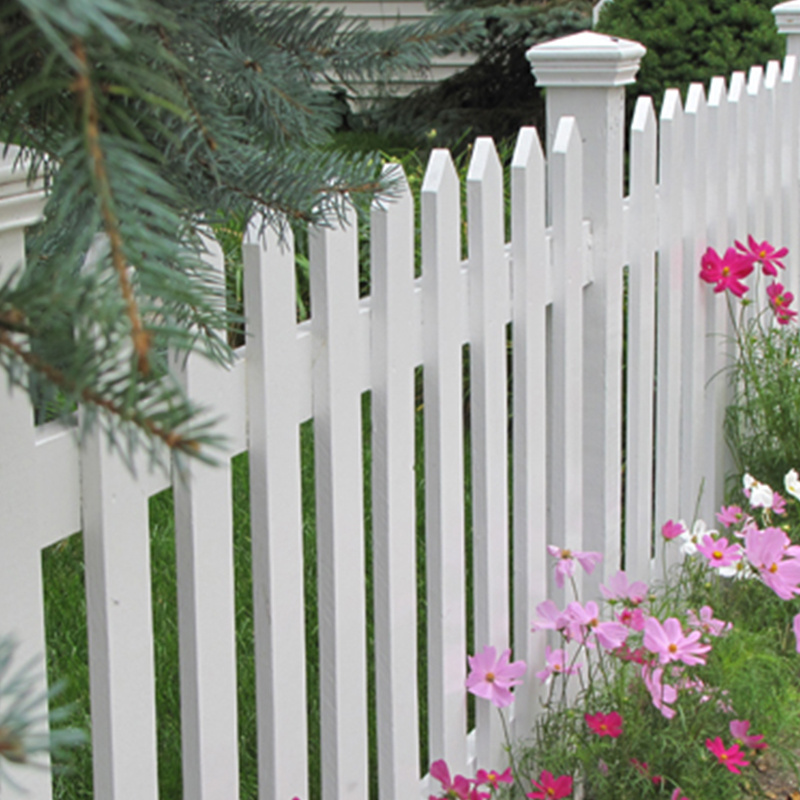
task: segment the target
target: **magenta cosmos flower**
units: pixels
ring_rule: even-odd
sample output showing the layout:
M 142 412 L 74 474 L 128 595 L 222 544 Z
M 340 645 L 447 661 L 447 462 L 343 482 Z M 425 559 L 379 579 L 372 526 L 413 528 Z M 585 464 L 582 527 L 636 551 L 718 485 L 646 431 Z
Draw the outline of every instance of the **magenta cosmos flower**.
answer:
M 572 793 L 573 783 L 572 777 L 567 775 L 563 775 L 556 778 L 549 771 L 543 770 L 540 775 L 538 782 L 532 780 L 532 784 L 538 790 L 527 794 L 527 797 L 533 800 L 560 800 L 567 797 Z
M 736 248 L 742 255 L 752 263 L 757 263 L 761 264 L 764 275 L 777 276 L 777 266 L 785 270 L 785 265 L 779 260 L 788 254 L 788 249 L 784 247 L 779 249 L 774 248 L 767 240 L 759 243 L 750 235 L 748 237 L 748 246 L 746 247 L 739 241 L 735 242 Z
M 676 538 L 687 532 L 685 525 L 680 521 L 676 522 L 671 519 L 662 526 L 661 532 L 663 537 L 667 540 L 671 540 Z
M 521 660 L 509 663 L 511 652 L 510 648 L 506 650 L 497 658 L 494 646 L 485 646 L 482 653 L 468 657 L 471 671 L 466 681 L 466 686 L 469 691 L 477 696 L 488 700 L 499 708 L 510 705 L 514 698 L 509 688 L 522 682 L 521 678 L 526 670 L 526 663 Z
M 705 655 L 712 647 L 699 641 L 701 637 L 700 631 L 693 631 L 684 636 L 681 625 L 678 619 L 673 617 L 665 620 L 663 625 L 654 617 L 650 617 L 645 622 L 643 643 L 646 649 L 658 655 L 660 663 L 665 664 L 675 661 L 680 661 L 688 665 L 705 664 Z
M 593 715 L 585 713 L 585 720 L 589 728 L 599 736 L 607 736 L 611 738 L 618 738 L 622 733 L 622 720 L 621 715 L 615 711 L 608 714 L 600 712 Z
M 451 779 L 450 771 L 446 763 L 443 759 L 439 759 L 431 764 L 430 771 L 430 775 L 441 783 L 443 793 L 441 796 L 433 795 L 429 795 L 429 800 L 441 800 L 441 798 L 448 798 L 448 800 L 470 800 L 471 789 L 470 782 L 467 778 L 461 775 L 457 775 Z
M 789 323 L 793 318 L 797 316 L 797 312 L 789 308 L 794 298 L 793 293 L 786 290 L 784 286 L 778 282 L 774 282 L 767 287 L 766 291 L 777 322 L 784 325 Z
M 475 781 L 476 785 L 480 786 L 484 785 L 491 786 L 493 790 L 499 789 L 499 783 L 513 784 L 514 780 L 510 766 L 502 774 L 492 770 L 488 771 L 481 769 L 477 770 Z
M 716 737 L 714 740 L 706 739 L 706 747 L 717 757 L 718 761 L 730 771 L 736 774 L 742 774 L 738 767 L 743 766 L 748 766 L 749 762 L 744 759 L 738 744 L 734 744 L 731 748 L 726 749 L 720 737 Z
M 740 281 L 753 271 L 752 259 L 742 255 L 733 248 L 728 248 L 724 255 L 720 256 L 713 248 L 709 247 L 702 258 L 700 276 L 706 282 L 715 284 L 714 291 L 718 293 L 728 290 L 740 299 L 749 288 Z

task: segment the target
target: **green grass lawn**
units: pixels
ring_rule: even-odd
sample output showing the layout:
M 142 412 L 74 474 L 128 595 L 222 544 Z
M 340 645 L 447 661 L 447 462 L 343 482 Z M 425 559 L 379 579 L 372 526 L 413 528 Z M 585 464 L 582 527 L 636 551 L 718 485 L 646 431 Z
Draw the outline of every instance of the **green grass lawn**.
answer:
M 180 705 L 175 547 L 172 490 L 168 490 L 150 499 L 150 533 L 160 794 L 166 798 L 182 797 Z M 73 704 L 74 710 L 68 724 L 91 730 L 82 535 L 78 533 L 47 549 L 43 555 L 49 679 L 67 681 L 59 702 Z M 232 478 L 237 647 L 241 797 L 245 800 L 257 798 L 257 762 L 248 460 L 246 452 L 233 459 Z M 320 798 L 320 749 L 318 627 L 317 617 L 313 423 L 306 422 L 300 428 L 305 570 L 307 679 L 310 784 L 308 799 Z M 372 628 L 372 576 L 370 496 L 370 395 L 364 394 L 362 408 L 364 447 L 365 541 L 369 700 L 371 797 L 377 797 L 377 744 L 375 732 L 374 638 Z M 424 666 L 426 662 L 424 492 L 422 411 L 417 413 L 417 479 L 418 607 L 421 611 L 418 624 L 420 745 L 420 763 L 427 772 L 427 691 Z M 54 778 L 55 800 L 82 800 L 92 798 L 91 745 L 71 753 L 66 769 Z M 469 582 L 471 578 L 471 537 L 468 530 L 466 549 Z M 472 638 L 472 604 L 468 601 L 468 637 Z M 465 478 L 469 486 L 469 449 L 467 440 Z M 470 582 L 467 589 L 468 599 L 472 594 Z M 470 702 L 470 720 L 475 712 Z M 467 500 L 468 529 L 470 516 Z

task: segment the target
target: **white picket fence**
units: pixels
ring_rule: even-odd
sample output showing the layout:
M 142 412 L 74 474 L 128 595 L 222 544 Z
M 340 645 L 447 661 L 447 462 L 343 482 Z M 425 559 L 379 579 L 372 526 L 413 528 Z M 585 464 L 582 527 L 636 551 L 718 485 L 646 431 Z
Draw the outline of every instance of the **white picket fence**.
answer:
M 554 593 L 545 544 L 603 551 L 604 566 L 584 584 L 588 594 L 623 562 L 637 578 L 650 575 L 653 529 L 670 517 L 692 518 L 701 486 L 701 511 L 708 517 L 719 500 L 725 465 L 720 429 L 726 384 L 707 381 L 721 366 L 722 303 L 697 279 L 700 253 L 751 233 L 798 250 L 800 91 L 796 57 L 712 82 L 708 93 L 693 85 L 684 106 L 677 91 L 667 92 L 658 123 L 650 101 L 639 101 L 630 134 L 629 196 L 622 195 L 622 92 L 641 53 L 634 45 L 589 33 L 534 48 L 530 56 L 539 80 L 548 85 L 548 113 L 574 107 L 549 130 L 547 165 L 535 129 L 521 130 L 510 168 L 512 243 L 504 242 L 503 172 L 491 140 L 476 141 L 467 179 L 468 259 L 461 261 L 460 185 L 449 152 L 434 150 L 422 185 L 422 275 L 414 277 L 413 200 L 406 189 L 397 201 L 371 210 L 371 296 L 359 299 L 356 228 L 317 229 L 310 234 L 312 318 L 297 325 L 292 247 L 252 222 L 244 247 L 248 340 L 229 372 L 191 359 L 184 375 L 191 397 L 219 412 L 231 455 L 249 449 L 260 799 L 308 798 L 302 520 L 299 425 L 314 419 L 320 663 L 322 782 L 324 800 L 367 797 L 369 784 L 361 393 L 372 394 L 372 513 L 378 769 L 381 800 L 428 796 L 419 755 L 415 486 L 415 367 L 423 366 L 428 740 L 430 760 L 444 757 L 456 773 L 503 765 L 502 734 L 495 711 L 478 701 L 476 730 L 467 733 L 463 345 L 470 344 L 470 426 L 475 645 L 515 646 L 515 657 L 528 660 L 530 679 L 516 691 L 512 727 L 519 736 L 528 732 L 539 702 L 534 672 L 542 662 L 544 641 L 528 633 L 534 606 Z M 98 435 L 78 444 L 73 429 L 51 423 L 35 428 L 28 402 L 20 393 L 0 392 L 0 632 L 15 633 L 23 655 L 41 659 L 45 649 L 40 551 L 80 529 L 85 549 L 95 796 L 101 800 L 155 800 L 158 796 L 152 625 L 148 540 L 148 497 L 170 486 L 170 478 L 141 466 L 135 480 Z M 239 797 L 231 469 L 194 464 L 188 481 L 174 481 L 180 638 L 184 796 L 187 800 L 235 800 Z M 26 185 L 7 162 L 0 172 L 0 271 L 22 260 L 25 226 L 41 212 L 42 192 Z M 52 797 L 48 772 L 14 771 L 34 800 Z M 513 389 L 511 436 L 507 406 L 509 322 Z M 591 78 L 576 86 L 575 63 Z M 219 247 L 208 257 L 221 268 Z

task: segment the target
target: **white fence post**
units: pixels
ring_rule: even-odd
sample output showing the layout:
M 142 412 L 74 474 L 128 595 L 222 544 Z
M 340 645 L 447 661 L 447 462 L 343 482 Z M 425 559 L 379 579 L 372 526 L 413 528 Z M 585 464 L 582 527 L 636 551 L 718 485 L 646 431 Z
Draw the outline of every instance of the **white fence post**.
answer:
M 777 28 L 779 33 L 786 35 L 786 54 L 800 57 L 800 0 L 789 0 L 772 7 L 772 13 L 774 14 Z
M 15 657 L 17 668 L 30 661 L 37 674 L 38 688 L 45 689 L 46 679 L 44 615 L 41 567 L 41 548 L 50 543 L 41 540 L 39 488 L 40 466 L 35 447 L 33 411 L 27 395 L 23 390 L 4 385 L 0 390 L 0 440 L 3 444 L 4 455 L 0 462 L 0 538 L 3 544 L 0 553 L 0 608 L 4 609 L 0 637 L 12 635 L 18 646 Z M 25 227 L 39 221 L 44 204 L 44 192 L 39 184 L 27 185 L 25 165 L 14 165 L 20 149 L 10 146 L 4 158 L 0 151 L 0 281 L 6 281 L 11 270 L 24 262 Z M 11 799 L 26 797 L 48 800 L 51 796 L 50 770 L 33 770 L 24 766 L 17 768 L 7 763 L 9 774 L 27 793 L 17 791 L 11 783 L 3 785 L 3 796 Z M 39 541 L 31 542 L 32 535 Z
M 584 429 L 586 433 L 584 465 L 584 548 L 605 552 L 604 569 L 596 572 L 589 584 L 596 587 L 604 572 L 613 573 L 620 565 L 621 494 L 622 388 L 619 371 L 622 362 L 623 286 L 622 213 L 624 124 L 624 86 L 633 82 L 645 49 L 642 44 L 590 32 L 583 32 L 530 48 L 527 55 L 539 86 L 546 88 L 548 151 L 552 151 L 558 121 L 561 116 L 574 116 L 583 142 L 583 178 L 584 214 L 591 220 L 593 264 L 590 284 L 584 291 Z

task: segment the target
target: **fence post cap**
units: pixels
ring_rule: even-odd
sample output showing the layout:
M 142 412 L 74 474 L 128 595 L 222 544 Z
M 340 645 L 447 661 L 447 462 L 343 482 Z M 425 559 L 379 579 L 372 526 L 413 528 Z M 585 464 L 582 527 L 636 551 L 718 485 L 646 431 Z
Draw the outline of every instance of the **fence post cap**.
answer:
M 775 17 L 776 25 L 780 34 L 793 34 L 800 33 L 800 0 L 787 0 L 789 1 L 780 3 L 772 8 L 772 12 Z
M 590 31 L 584 31 L 534 46 L 527 51 L 526 55 L 537 83 L 541 87 L 559 86 L 564 87 L 592 86 L 597 87 L 614 87 L 633 83 L 642 57 L 646 52 L 646 48 L 637 42 Z

